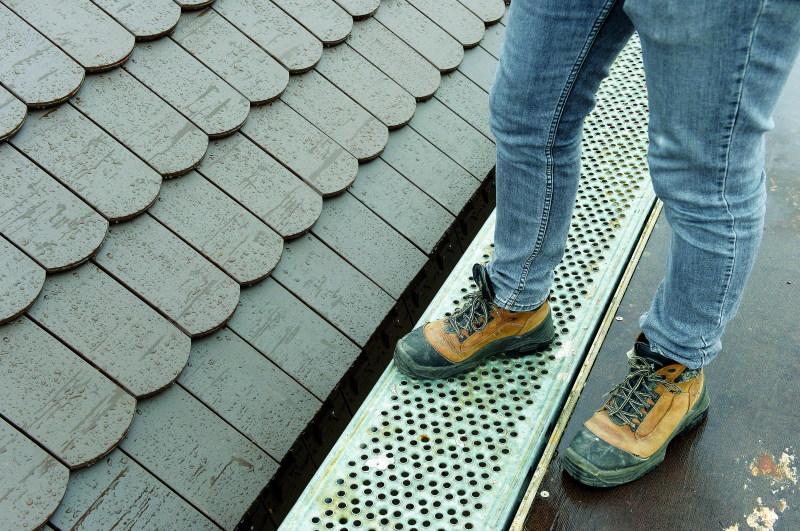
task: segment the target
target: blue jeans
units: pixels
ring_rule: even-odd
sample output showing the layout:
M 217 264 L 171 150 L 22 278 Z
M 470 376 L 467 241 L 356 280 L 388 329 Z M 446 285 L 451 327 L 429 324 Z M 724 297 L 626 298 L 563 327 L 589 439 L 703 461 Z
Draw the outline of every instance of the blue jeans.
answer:
M 641 318 L 641 327 L 654 350 L 693 369 L 709 363 L 721 349 L 720 338 L 727 323 L 735 315 L 761 239 L 765 209 L 764 133 L 773 127 L 771 114 L 800 47 L 800 0 L 513 0 L 490 100 L 490 124 L 497 143 L 497 218 L 493 258 L 488 267 L 498 306 L 517 311 L 536 309 L 547 297 L 566 244 L 580 173 L 581 143 L 584 119 L 595 105 L 595 93 L 616 57 L 636 30 L 642 45 L 650 114 L 648 163 L 652 182 L 673 231 L 665 278 L 658 288 L 650 310 Z

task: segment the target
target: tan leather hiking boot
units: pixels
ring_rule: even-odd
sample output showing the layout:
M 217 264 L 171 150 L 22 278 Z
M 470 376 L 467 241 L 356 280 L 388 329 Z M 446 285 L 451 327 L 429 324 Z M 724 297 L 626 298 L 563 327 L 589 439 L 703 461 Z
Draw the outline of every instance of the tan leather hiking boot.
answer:
M 418 378 L 447 378 L 467 371 L 488 357 L 502 353 L 532 353 L 544 348 L 554 340 L 554 329 L 549 305 L 546 301 L 540 308 L 527 312 L 513 312 L 496 306 L 493 302 L 493 294 L 490 281 L 483 264 L 474 264 L 473 269 L 473 278 L 478 286 L 478 292 L 467 295 L 466 303 L 450 317 L 431 322 L 411 332 L 398 342 L 394 354 L 395 364 L 402 373 Z
M 564 468 L 573 477 L 585 484 L 595 486 L 616 486 L 642 477 L 663 461 L 668 444 L 677 435 L 685 434 L 700 423 L 708 413 L 709 401 L 702 369 L 690 370 L 678 363 L 672 363 L 650 350 L 642 334 L 634 349 L 628 353 L 630 370 L 624 381 L 610 392 L 610 398 L 580 430 L 564 454 Z

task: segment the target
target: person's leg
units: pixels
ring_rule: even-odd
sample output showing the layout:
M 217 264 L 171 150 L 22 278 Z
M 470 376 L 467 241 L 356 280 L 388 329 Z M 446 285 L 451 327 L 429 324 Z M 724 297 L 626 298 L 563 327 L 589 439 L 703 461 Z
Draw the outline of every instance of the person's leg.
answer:
M 584 119 L 595 105 L 595 93 L 619 53 L 633 33 L 633 26 L 622 10 L 622 2 L 610 0 L 516 0 L 511 4 L 508 24 L 501 49 L 500 59 L 490 95 L 490 122 L 497 146 L 496 184 L 497 197 L 495 245 L 488 271 L 495 294 L 495 303 L 508 310 L 527 311 L 540 307 L 547 298 L 553 279 L 553 272 L 563 257 L 580 176 L 580 161 Z
M 490 96 L 490 122 L 497 144 L 497 217 L 493 258 L 487 267 L 476 265 L 472 274 L 479 289 L 451 317 L 426 324 L 401 339 L 395 348 L 394 361 L 400 372 L 419 378 L 446 378 L 469 370 L 486 357 L 500 353 L 532 353 L 552 343 L 555 334 L 547 298 L 553 278 L 553 270 L 562 259 L 578 185 L 583 121 L 595 104 L 594 95 L 617 55 L 634 31 L 618 0 L 513 0 L 498 67 Z
M 625 10 L 633 21 L 641 38 L 650 112 L 648 159 L 652 181 L 673 231 L 665 279 L 659 287 L 650 310 L 640 321 L 652 349 L 693 369 L 709 363 L 721 349 L 720 338 L 727 323 L 735 315 L 761 239 L 765 208 L 764 133 L 773 127 L 771 114 L 800 46 L 800 2 L 792 0 L 739 0 L 735 2 L 715 2 L 699 0 L 627 0 Z
M 704 418 L 710 405 L 702 368 L 719 352 L 721 331 L 735 313 L 760 242 L 765 205 L 763 133 L 772 126 L 770 115 L 800 46 L 800 2 L 793 0 L 741 0 L 737 2 L 712 2 L 708 0 L 626 0 L 625 8 L 641 38 L 650 110 L 648 159 L 654 188 L 663 202 L 673 233 L 665 279 L 659 287 L 649 313 L 641 319 L 643 332 L 629 355 L 630 372 L 624 381 L 611 391 L 609 400 L 579 431 L 564 454 L 564 469 L 579 481 L 593 486 L 614 486 L 638 479 L 663 461 L 668 443 L 677 435 L 689 431 Z

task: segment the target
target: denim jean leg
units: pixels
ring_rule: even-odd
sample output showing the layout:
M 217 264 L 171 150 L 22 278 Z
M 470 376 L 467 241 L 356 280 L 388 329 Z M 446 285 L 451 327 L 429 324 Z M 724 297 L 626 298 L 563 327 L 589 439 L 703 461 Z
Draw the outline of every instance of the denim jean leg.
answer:
M 792 0 L 738 0 L 732 3 L 703 0 L 627 0 L 624 7 L 641 37 L 650 113 L 648 162 L 655 191 L 665 204 L 665 213 L 673 231 L 665 278 L 658 288 L 650 310 L 640 319 L 642 329 L 655 350 L 694 369 L 711 361 L 720 350 L 722 330 L 736 313 L 761 240 L 765 210 L 764 133 L 772 128 L 771 113 L 795 59 L 800 41 L 800 2 Z
M 581 143 L 584 119 L 595 105 L 595 93 L 618 54 L 633 33 L 633 27 L 618 0 L 514 0 L 511 4 L 508 23 L 490 96 L 490 123 L 497 145 L 496 185 L 497 191 L 497 216 L 493 255 L 488 271 L 495 293 L 495 304 L 516 311 L 531 310 L 541 305 L 549 294 L 554 271 L 563 256 L 580 175 Z

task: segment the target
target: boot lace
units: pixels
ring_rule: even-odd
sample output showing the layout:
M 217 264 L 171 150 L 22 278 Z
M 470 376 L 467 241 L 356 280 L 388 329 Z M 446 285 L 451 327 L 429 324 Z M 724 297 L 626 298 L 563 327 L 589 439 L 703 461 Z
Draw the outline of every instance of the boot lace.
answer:
M 480 291 L 468 294 L 464 297 L 465 301 L 463 306 L 456 309 L 448 319 L 448 323 L 445 328 L 445 332 L 450 333 L 457 333 L 459 342 L 463 343 L 467 338 L 475 332 L 483 329 L 493 319 L 492 312 L 492 302 L 485 300 Z
M 605 406 L 612 421 L 619 425 L 628 425 L 634 433 L 644 417 L 654 405 L 660 396 L 655 391 L 659 383 L 669 391 L 674 394 L 682 394 L 680 386 L 666 380 L 664 376 L 655 373 L 647 359 L 634 355 L 629 355 L 630 372 L 623 381 L 605 395 L 611 397 Z

